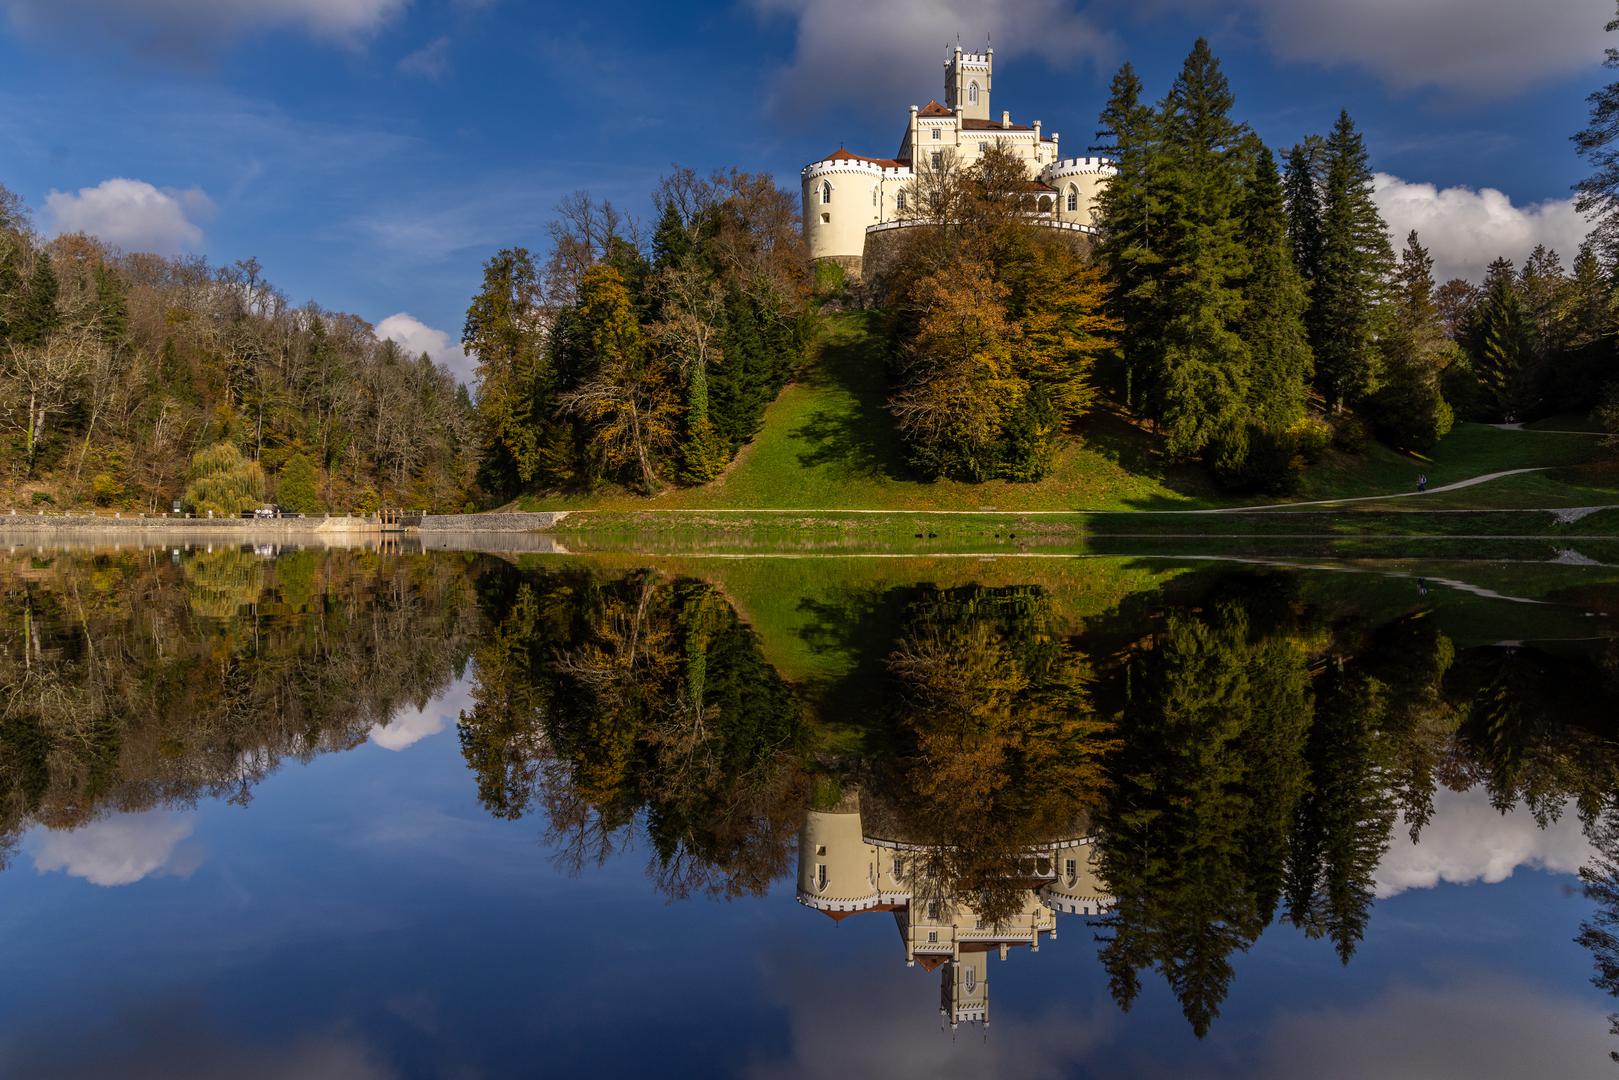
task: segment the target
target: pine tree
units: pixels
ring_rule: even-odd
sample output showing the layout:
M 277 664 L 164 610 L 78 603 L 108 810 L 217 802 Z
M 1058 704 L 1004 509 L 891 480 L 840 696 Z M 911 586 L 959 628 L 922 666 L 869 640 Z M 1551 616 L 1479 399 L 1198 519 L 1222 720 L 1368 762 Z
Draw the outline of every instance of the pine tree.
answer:
M 482 288 L 468 308 L 461 344 L 477 358 L 478 414 L 483 433 L 485 482 L 499 494 L 507 495 L 536 478 L 540 469 L 543 420 L 547 419 L 549 373 L 540 317 L 541 288 L 538 273 L 526 248 L 503 249 L 485 264 Z
M 1576 185 L 1576 209 L 1596 223 L 1591 238 L 1609 265 L 1619 261 L 1619 81 L 1614 81 L 1589 95 L 1590 117 L 1588 126 L 1572 136 L 1579 154 L 1587 160 L 1595 171 Z M 1619 49 L 1608 47 L 1604 67 L 1619 70 Z M 1619 31 L 1619 17 L 1605 24 L 1605 32 Z
M 1162 218 L 1159 195 L 1155 187 L 1159 142 L 1158 119 L 1153 109 L 1141 101 L 1142 87 L 1131 65 L 1125 64 L 1113 78 L 1110 98 L 1101 115 L 1098 150 L 1113 157 L 1116 172 L 1098 197 L 1096 225 L 1100 236 L 1096 254 L 1110 285 L 1108 310 L 1122 326 L 1119 342 L 1125 373 L 1124 395 L 1127 405 L 1138 410 L 1152 409 L 1157 399 L 1156 388 L 1148 383 L 1148 371 L 1157 367 L 1148 361 L 1159 349 L 1159 325 L 1155 315 L 1161 260 L 1155 249 Z
M 1205 39 L 1199 39 L 1166 99 L 1161 120 L 1164 162 L 1161 179 L 1165 217 L 1160 250 L 1165 263 L 1157 304 L 1162 319 L 1163 347 L 1158 357 L 1159 414 L 1170 454 L 1195 456 L 1239 427 L 1249 392 L 1247 348 L 1235 330 L 1243 313 L 1242 282 L 1248 272 L 1248 255 L 1242 232 L 1243 184 L 1249 169 L 1245 128 L 1229 117 L 1234 102 L 1228 83 Z
M 35 259 L 33 270 L 18 302 L 14 305 L 9 330 L 10 340 L 25 346 L 42 344 L 61 322 L 57 304 L 59 284 L 48 255 L 42 252 Z
M 1250 362 L 1248 412 L 1253 422 L 1273 432 L 1282 431 L 1303 416 L 1313 361 L 1303 321 L 1307 302 L 1303 282 L 1294 264 L 1283 186 L 1271 151 L 1260 143 L 1253 148 L 1256 166 L 1246 199 L 1244 233 L 1251 260 L 1249 274 L 1244 286 L 1246 310 L 1239 330 L 1248 348 Z
M 1378 347 L 1386 284 L 1394 258 L 1386 229 L 1373 198 L 1373 180 L 1363 140 L 1345 111 L 1326 142 L 1327 158 L 1320 271 L 1314 285 L 1307 322 L 1316 363 L 1316 384 L 1333 409 L 1354 405 L 1375 389 L 1381 374 Z
M 1415 231 L 1411 231 L 1398 268 L 1392 300 L 1393 312 L 1384 348 L 1385 382 L 1375 397 L 1374 422 L 1381 436 L 1396 447 L 1426 452 L 1450 429 L 1454 417 L 1441 391 L 1440 377 L 1456 348 L 1446 337 L 1434 299 L 1433 261 Z
M 1321 137 L 1312 134 L 1289 152 L 1286 164 L 1284 188 L 1288 214 L 1288 235 L 1295 264 L 1308 289 L 1320 275 L 1322 249 L 1322 189 L 1324 181 L 1325 146 Z
M 1484 295 L 1477 314 L 1477 324 L 1473 334 L 1473 367 L 1493 414 L 1501 420 L 1520 416 L 1530 404 L 1527 381 L 1530 373 L 1528 362 L 1532 348 L 1512 263 L 1501 257 L 1491 263 L 1487 272 Z
M 1613 284 L 1603 270 L 1592 243 L 1589 239 L 1581 246 L 1573 267 L 1569 300 L 1569 330 L 1570 344 L 1576 346 L 1588 344 L 1613 330 Z
M 653 272 L 660 272 L 668 268 L 681 265 L 693 254 L 694 246 L 686 224 L 672 198 L 663 202 L 658 224 L 652 237 Z

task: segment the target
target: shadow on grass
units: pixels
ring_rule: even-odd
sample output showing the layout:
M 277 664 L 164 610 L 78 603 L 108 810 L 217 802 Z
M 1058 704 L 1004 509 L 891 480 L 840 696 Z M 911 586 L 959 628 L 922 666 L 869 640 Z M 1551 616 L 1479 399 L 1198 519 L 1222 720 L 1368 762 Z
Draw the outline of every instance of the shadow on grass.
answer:
M 822 350 L 820 364 L 804 378 L 806 385 L 846 395 L 847 409 L 819 408 L 789 434 L 807 446 L 798 456 L 798 463 L 805 468 L 833 466 L 848 474 L 877 479 L 915 480 L 907 466 L 902 445 L 886 407 L 886 375 L 881 339 L 874 326 L 865 334 L 827 343 Z
M 1080 431 L 1086 447 L 1111 461 L 1130 474 L 1152 480 L 1172 492 L 1174 497 L 1159 495 L 1125 498 L 1126 505 L 1135 510 L 1182 510 L 1219 501 L 1220 493 L 1205 473 L 1197 466 L 1168 464 L 1161 450 L 1159 438 L 1132 423 L 1112 405 L 1106 403 L 1082 421 Z

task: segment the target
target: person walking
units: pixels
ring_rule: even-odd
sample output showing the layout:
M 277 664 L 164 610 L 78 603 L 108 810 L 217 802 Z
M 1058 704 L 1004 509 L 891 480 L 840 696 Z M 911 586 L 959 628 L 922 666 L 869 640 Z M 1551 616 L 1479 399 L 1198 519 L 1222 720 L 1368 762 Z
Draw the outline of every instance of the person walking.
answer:
M 1417 481 L 1417 489 L 1419 493 L 1425 493 L 1427 484 L 1427 478 L 1425 473 L 1423 474 L 1419 474 Z

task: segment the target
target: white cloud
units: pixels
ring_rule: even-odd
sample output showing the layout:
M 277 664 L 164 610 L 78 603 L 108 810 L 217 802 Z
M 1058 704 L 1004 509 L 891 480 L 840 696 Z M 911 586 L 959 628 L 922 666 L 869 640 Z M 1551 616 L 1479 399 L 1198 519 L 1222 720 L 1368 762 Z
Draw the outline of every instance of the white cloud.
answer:
M 1457 276 L 1480 282 L 1488 263 L 1501 255 L 1520 263 L 1538 243 L 1556 249 L 1569 263 L 1591 226 L 1575 209 L 1572 198 L 1516 206 L 1505 193 L 1491 188 L 1452 187 L 1441 189 L 1432 184 L 1410 182 L 1385 174 L 1377 174 L 1375 198 L 1398 252 L 1411 229 L 1415 229 L 1435 260 L 1435 277 L 1441 282 Z
M 1277 1019 L 1266 1042 L 1267 1067 L 1254 1075 L 1330 1080 L 1373 1077 L 1383 1080 L 1421 1080 L 1434 1077 L 1612 1077 L 1606 1016 L 1590 999 L 1548 992 L 1535 985 L 1493 977 L 1475 977 L 1449 985 L 1431 988 L 1397 984 L 1363 1005 L 1284 1014 Z
M 1430 888 L 1440 883 L 1500 883 L 1522 868 L 1572 874 L 1589 861 L 1593 853 L 1571 805 L 1549 828 L 1540 829 L 1531 815 L 1521 808 L 1504 816 L 1490 805 L 1488 794 L 1480 787 L 1461 794 L 1444 789 L 1436 793 L 1434 815 L 1423 831 L 1419 844 L 1411 844 L 1404 822 L 1395 825 L 1389 849 L 1374 876 L 1377 896 L 1390 897 L 1410 889 Z
M 401 751 L 428 737 L 439 733 L 456 723 L 460 713 L 471 708 L 471 680 L 461 679 L 451 684 L 445 691 L 437 695 L 422 708 L 404 707 L 394 713 L 385 724 L 373 725 L 368 737 L 373 744 L 391 751 Z
M 201 189 L 160 189 L 144 181 L 115 177 L 90 188 L 81 188 L 77 193 L 49 192 L 44 205 L 55 233 L 85 232 L 126 250 L 150 251 L 169 255 L 198 248 L 204 236 L 195 219 L 208 217 L 213 211 L 213 203 Z
M 448 67 L 448 54 L 450 39 L 445 36 L 440 36 L 421 48 L 405 56 L 399 61 L 398 68 L 402 73 L 424 77 L 436 80 L 442 77 Z
M 200 861 L 196 848 L 183 843 L 194 832 L 193 820 L 159 810 L 105 818 L 73 830 L 45 832 L 32 857 L 37 872 L 62 871 L 101 886 L 129 885 L 155 875 L 190 876 Z
M 1361 67 L 1397 91 L 1428 89 L 1474 100 L 1509 96 L 1537 82 L 1594 68 L 1603 61 L 1603 25 L 1615 15 L 1612 0 L 1555 0 L 1543 3 L 1521 0 L 1239 0 L 1252 14 L 1270 50 L 1285 60 Z M 1208 0 L 1169 0 L 1169 6 L 1225 13 Z
M 928 95 L 943 96 L 942 62 L 959 34 L 965 47 L 982 49 L 986 34 L 992 39 L 998 60 L 1031 55 L 1052 63 L 1107 60 L 1115 50 L 1115 40 L 1068 0 L 751 0 L 753 8 L 766 15 L 784 15 L 797 22 L 794 59 L 782 74 L 776 104 L 779 110 L 798 110 L 838 104 L 896 100 L 920 105 Z
M 375 326 L 378 338 L 393 340 L 409 355 L 415 356 L 425 352 L 436 362 L 444 364 L 460 381 L 471 384 L 476 362 L 464 352 L 459 343 L 446 332 L 427 325 L 408 313 L 401 312 L 386 317 Z
M 373 32 L 407 5 L 408 0 L 113 0 L 0 0 L 0 7 L 19 31 L 54 33 L 78 39 L 95 36 L 138 52 L 183 59 L 198 59 L 250 32 L 279 29 L 293 30 L 347 44 Z

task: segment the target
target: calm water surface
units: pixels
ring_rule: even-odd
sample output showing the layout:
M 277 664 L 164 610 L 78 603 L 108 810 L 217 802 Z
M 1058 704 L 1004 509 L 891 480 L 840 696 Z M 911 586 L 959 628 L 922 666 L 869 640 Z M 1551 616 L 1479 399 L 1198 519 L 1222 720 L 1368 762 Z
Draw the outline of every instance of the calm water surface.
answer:
M 1619 927 L 1619 569 L 1537 563 L 1395 562 L 1319 565 L 1145 558 L 724 560 L 215 549 L 0 552 L 0 1076 L 26 1077 L 961 1076 L 1611 1076 Z

